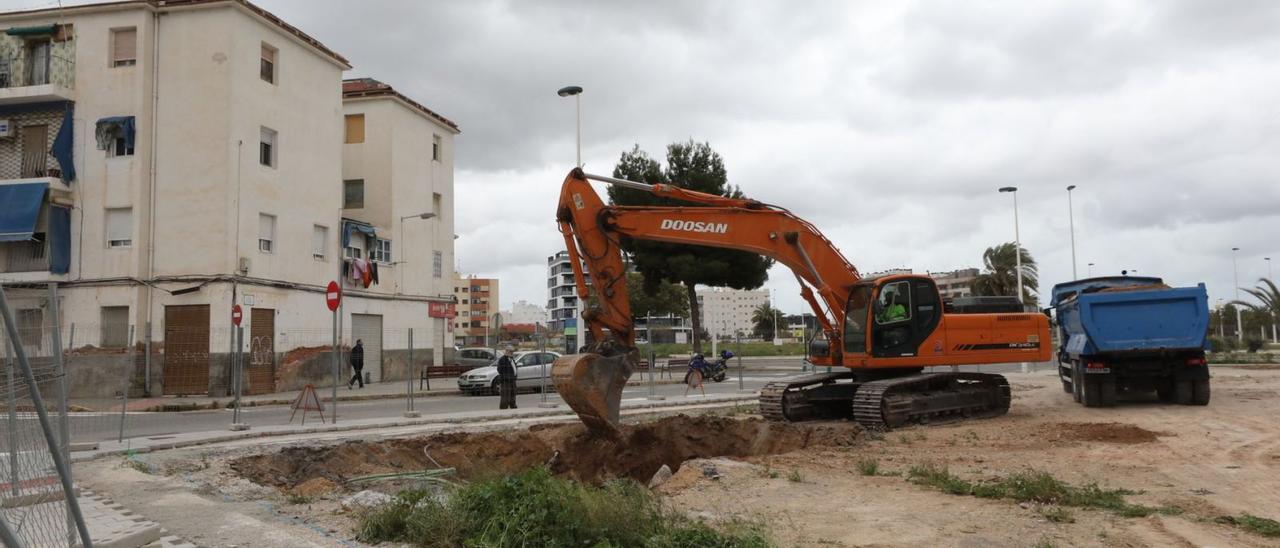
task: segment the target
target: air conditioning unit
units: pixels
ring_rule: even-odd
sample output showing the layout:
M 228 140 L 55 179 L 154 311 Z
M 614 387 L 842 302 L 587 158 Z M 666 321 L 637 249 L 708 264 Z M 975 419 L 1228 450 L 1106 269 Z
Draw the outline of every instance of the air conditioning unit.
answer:
M 241 275 L 247 275 L 249 272 L 251 264 L 251 261 L 249 257 L 239 257 L 238 270 Z
M 10 119 L 0 119 L 0 137 L 4 138 L 8 138 L 13 136 L 13 127 Z

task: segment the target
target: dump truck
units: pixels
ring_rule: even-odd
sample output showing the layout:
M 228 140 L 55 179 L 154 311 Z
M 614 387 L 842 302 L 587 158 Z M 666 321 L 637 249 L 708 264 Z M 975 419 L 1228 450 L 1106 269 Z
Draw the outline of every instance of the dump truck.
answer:
M 1054 312 L 1057 324 L 1059 373 L 1064 390 L 1087 407 L 1107 407 L 1115 405 L 1119 394 L 1155 393 L 1161 401 L 1187 405 L 1207 405 L 1210 398 L 1210 377 L 1205 356 L 1209 317 L 1207 293 L 1203 283 L 1193 287 L 1170 287 L 1157 277 L 1122 276 L 1091 278 L 1054 285 L 1049 312 Z

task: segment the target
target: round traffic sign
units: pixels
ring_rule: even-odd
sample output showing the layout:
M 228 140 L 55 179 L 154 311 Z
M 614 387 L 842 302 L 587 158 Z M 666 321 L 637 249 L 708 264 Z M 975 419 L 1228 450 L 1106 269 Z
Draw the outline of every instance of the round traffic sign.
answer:
M 330 281 L 326 289 L 326 303 L 330 311 L 336 311 L 338 308 L 341 301 L 341 291 L 340 287 L 336 281 Z
M 232 311 L 231 317 L 234 325 L 238 326 L 242 324 L 241 323 L 243 315 L 241 306 L 237 304 L 233 306 Z

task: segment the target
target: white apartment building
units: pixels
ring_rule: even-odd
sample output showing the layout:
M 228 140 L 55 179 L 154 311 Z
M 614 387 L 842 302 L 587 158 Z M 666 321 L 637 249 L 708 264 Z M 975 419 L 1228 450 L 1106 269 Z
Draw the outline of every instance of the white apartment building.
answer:
M 576 336 L 576 325 L 578 298 L 576 293 L 574 276 L 568 252 L 561 251 L 547 258 L 548 274 L 548 299 L 546 308 L 549 315 L 548 329 L 553 332 L 560 332 L 570 339 Z M 590 286 L 590 276 L 587 272 L 586 281 Z M 586 274 L 586 268 L 584 264 L 583 269 Z
M 328 376 L 327 357 L 318 357 L 277 369 L 296 347 L 325 348 L 331 340 L 331 316 L 324 304 L 324 286 L 345 272 L 356 250 L 379 266 L 379 283 L 365 287 L 346 277 L 342 314 L 345 344 L 364 338 L 367 371 L 374 379 L 404 377 L 409 370 L 394 346 L 382 347 L 382 329 L 416 327 L 420 349 L 441 338 L 427 317 L 428 301 L 452 301 L 448 280 L 437 265 L 452 265 L 453 141 L 458 126 L 388 88 L 367 94 L 345 93 L 342 77 L 351 64 L 318 41 L 246 0 L 135 0 L 0 14 L 0 189 L 0 282 L 7 284 L 59 283 L 62 325 L 77 324 L 75 345 L 112 346 L 127 342 L 107 336 L 106 324 L 123 322 L 137 327 L 133 342 L 152 347 L 143 390 L 153 394 L 226 394 L 230 386 L 227 362 L 232 305 L 242 305 L 249 355 L 248 392 L 292 389 Z M 364 115 L 365 143 L 344 143 L 344 114 Z M 48 304 L 35 300 L 12 303 L 36 324 L 49 325 Z M 344 207 L 344 180 L 365 179 L 364 207 Z M 435 213 L 428 220 L 403 216 Z
M 930 272 L 929 276 L 933 278 L 943 299 L 947 300 L 962 297 L 972 296 L 972 284 L 979 274 L 979 268 L 966 268 L 947 272 Z
M 749 337 L 753 333 L 754 325 L 752 318 L 755 309 L 769 302 L 769 290 L 738 290 L 727 288 L 709 288 L 705 287 L 697 290 L 701 319 L 701 326 L 714 338 L 734 338 L 738 332 Z
M 511 310 L 502 312 L 503 322 L 507 324 L 531 324 L 543 326 L 547 326 L 547 311 L 542 307 L 535 304 L 522 300 L 514 302 Z

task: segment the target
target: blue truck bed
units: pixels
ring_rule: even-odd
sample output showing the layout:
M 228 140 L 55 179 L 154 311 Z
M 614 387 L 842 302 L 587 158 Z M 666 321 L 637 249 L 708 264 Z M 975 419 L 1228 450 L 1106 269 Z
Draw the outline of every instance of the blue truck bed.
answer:
M 1114 390 L 1156 390 L 1180 402 L 1190 389 L 1195 404 L 1207 403 L 1207 369 L 1204 361 L 1209 319 L 1207 292 L 1204 285 L 1176 288 L 1166 286 L 1159 277 L 1108 277 L 1073 281 L 1053 287 L 1051 305 L 1056 311 L 1060 346 L 1058 356 L 1065 389 L 1070 388 L 1081 396 L 1074 384 L 1085 384 L 1085 392 L 1096 383 L 1103 394 L 1099 402 L 1114 401 Z M 1196 392 L 1202 388 L 1203 398 Z

